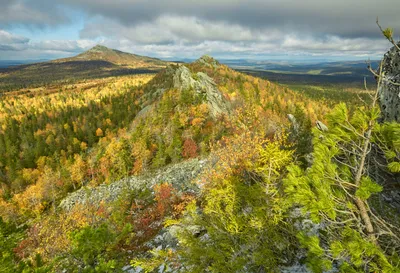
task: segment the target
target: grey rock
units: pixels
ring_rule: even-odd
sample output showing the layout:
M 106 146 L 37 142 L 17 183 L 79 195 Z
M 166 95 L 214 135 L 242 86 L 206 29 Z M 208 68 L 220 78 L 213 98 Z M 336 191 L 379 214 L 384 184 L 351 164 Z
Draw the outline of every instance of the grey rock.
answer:
M 293 133 L 297 136 L 298 136 L 300 127 L 299 124 L 294 116 L 295 115 L 289 114 L 287 116 L 289 121 L 290 121 L 293 127 L 293 131 L 294 131 Z
M 393 121 L 400 122 L 400 86 L 392 83 L 400 84 L 400 53 L 394 45 L 384 56 L 382 65 L 383 81 L 378 91 L 379 93 L 379 102 L 382 114 L 384 121 Z
M 149 112 L 155 107 L 152 105 L 149 105 L 145 106 L 142 110 L 141 109 L 138 113 L 135 118 L 138 119 L 140 119 L 146 116 L 148 112 Z
M 324 132 L 328 131 L 328 127 L 323 123 L 321 121 L 317 120 L 316 123 L 317 130 L 318 128 L 319 130 Z
M 218 61 L 211 57 L 207 55 L 203 55 L 202 57 L 197 60 L 196 60 L 195 64 L 196 63 L 210 67 L 216 68 L 221 64 Z
M 173 78 L 173 87 L 179 90 L 193 90 L 199 94 L 205 95 L 211 115 L 215 117 L 221 114 L 225 114 L 229 113 L 231 107 L 229 103 L 218 89 L 216 83 L 209 76 L 204 73 L 200 72 L 196 73 L 192 73 L 186 66 L 182 65 L 175 70 Z
M 290 266 L 280 268 L 280 272 L 285 273 L 310 273 L 313 271 L 308 270 L 306 266 L 298 263 L 295 264 Z
M 378 99 L 382 117 L 381 122 L 400 122 L 400 52 L 394 45 L 384 56 L 382 62 L 382 81 L 379 89 L 378 90 Z M 381 167 L 379 164 L 387 164 L 386 160 L 379 152 L 372 155 L 374 158 L 373 162 L 374 169 L 371 168 L 371 173 L 374 174 L 374 180 L 378 183 L 384 186 L 384 190 L 380 194 L 381 201 L 400 212 L 400 173 L 388 174 L 386 169 Z M 400 42 L 396 45 L 400 46 Z
M 320 236 L 320 232 L 326 228 L 327 224 L 323 222 L 318 224 L 313 222 L 309 217 L 308 213 L 304 214 L 301 208 L 293 208 L 288 216 L 294 220 L 294 227 L 299 231 L 304 232 L 308 236 Z M 279 268 L 280 272 L 289 273 L 307 273 L 312 271 L 308 269 L 306 265 L 302 262 L 307 256 L 307 251 L 304 249 L 298 249 L 295 260 L 288 266 L 282 266 Z M 333 268 L 328 271 L 324 271 L 324 273 L 335 273 L 340 271 L 337 265 L 333 263 Z M 323 249 L 326 246 L 322 245 Z
M 205 169 L 207 160 L 193 159 L 163 168 L 153 173 L 141 176 L 132 176 L 110 184 L 103 184 L 93 188 L 85 187 L 78 190 L 68 195 L 59 205 L 63 210 L 70 211 L 77 205 L 88 205 L 99 206 L 101 202 L 110 203 L 116 201 L 124 192 L 128 191 L 144 189 L 146 188 L 151 189 L 154 185 L 167 182 L 174 186 L 178 190 L 189 192 L 197 192 L 198 188 L 195 182 L 200 173 Z

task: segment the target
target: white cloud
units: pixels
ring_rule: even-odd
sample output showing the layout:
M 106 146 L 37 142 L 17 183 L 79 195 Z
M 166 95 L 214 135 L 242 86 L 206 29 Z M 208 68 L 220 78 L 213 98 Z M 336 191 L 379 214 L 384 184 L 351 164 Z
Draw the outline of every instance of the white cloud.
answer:
M 377 4 L 376 0 L 338 0 L 332 1 L 322 0 L 249 0 L 245 1 L 235 0 L 204 0 L 200 1 L 186 0 L 150 0 L 115 0 L 111 1 L 105 0 L 59 0 L 64 4 L 86 12 L 91 17 L 99 16 L 116 21 L 125 26 L 135 26 L 145 23 L 153 22 L 162 16 L 189 17 L 194 17 L 211 22 L 222 21 L 230 25 L 238 25 L 244 28 L 256 29 L 269 27 L 289 30 L 291 32 L 311 32 L 315 34 L 321 34 L 354 37 L 378 37 L 379 33 L 375 24 L 375 19 L 378 15 L 383 23 L 395 28 L 400 27 L 400 18 L 398 14 L 398 0 L 383 0 Z
M 389 45 L 385 39 L 357 38 L 342 38 L 338 36 L 334 36 L 330 35 L 323 38 L 313 37 L 301 37 L 301 38 L 297 35 L 287 35 L 284 40 L 282 44 L 282 48 L 286 50 L 296 51 L 321 52 L 329 54 L 331 52 L 341 52 L 351 54 L 359 52 L 359 53 L 363 52 L 367 54 L 370 53 L 376 54 L 377 53 L 381 53 L 388 48 Z
M 207 53 L 217 56 L 225 56 L 229 54 L 240 57 L 274 54 L 284 54 L 309 56 L 325 54 L 327 56 L 369 56 L 374 58 L 383 54 L 390 46 L 385 39 L 365 38 L 346 38 L 335 35 L 316 35 L 291 32 L 276 28 L 252 29 L 237 25 L 231 25 L 222 21 L 209 21 L 192 17 L 186 17 L 169 15 L 157 18 L 153 21 L 132 26 L 127 26 L 115 21 L 99 17 L 85 26 L 81 33 L 81 37 L 90 39 L 103 38 L 105 44 L 130 52 L 147 55 L 162 57 L 190 57 L 197 56 Z
M 46 51 L 66 53 L 79 53 L 94 46 L 96 43 L 95 41 L 85 40 L 46 40 L 44 41 L 33 42 L 30 44 L 30 48 L 35 50 L 42 51 Z
M 32 58 L 36 59 L 43 58 L 57 58 L 61 56 L 68 56 L 75 55 L 94 46 L 97 41 L 83 39 L 81 40 L 43 40 L 37 41 L 28 39 L 28 38 L 5 31 L 0 29 L 0 59 L 19 59 Z
M 293 0 L 204 0 L 200 1 L 164 0 L 115 0 L 111 2 L 104 0 L 61 0 L 66 4 L 86 12 L 90 20 L 80 33 L 82 38 L 92 39 L 101 37 L 110 44 L 110 40 L 123 41 L 131 46 L 124 46 L 127 50 L 155 56 L 193 57 L 201 51 L 223 56 L 230 54 L 234 57 L 274 54 L 315 55 L 321 54 L 353 57 L 364 56 L 378 57 L 391 46 L 384 42 L 375 23 L 375 17 L 379 16 L 383 25 L 400 29 L 400 18 L 397 10 L 398 0 L 385 0 L 377 5 L 375 0 L 338 0 L 332 1 L 310 0 L 301 1 Z
M 0 51 L 6 51 L 4 50 L 13 51 L 20 51 L 26 49 L 28 45 L 29 40 L 28 38 L 17 35 L 15 35 L 9 32 L 0 29 Z
M 231 24 L 221 21 L 209 21 L 195 17 L 179 16 L 162 16 L 151 22 L 142 23 L 132 26 L 127 26 L 112 20 L 98 17 L 93 22 L 87 23 L 79 35 L 83 38 L 111 37 L 128 39 L 137 43 L 141 43 L 146 44 L 150 43 L 161 44 L 176 42 L 191 43 L 196 43 L 204 41 L 232 41 L 232 42 L 261 40 L 266 41 L 278 38 L 276 30 L 273 32 L 254 30 L 235 24 Z
M 190 17 L 175 17 L 170 16 L 159 18 L 152 23 L 131 27 L 124 26 L 116 22 L 109 21 L 101 27 L 97 22 L 93 22 L 82 31 L 82 40 L 43 40 L 37 41 L 13 34 L 4 30 L 0 30 L 0 58 L 6 59 L 43 58 L 55 58 L 72 56 L 84 51 L 98 43 L 120 50 L 137 54 L 165 58 L 196 58 L 204 54 L 208 54 L 222 58 L 232 57 L 243 58 L 268 58 L 268 55 L 317 56 L 323 56 L 328 57 L 332 56 L 376 58 L 381 56 L 390 46 L 384 39 L 360 38 L 345 38 L 333 35 L 329 35 L 322 37 L 281 32 L 276 29 L 266 29 L 262 31 L 254 31 L 238 26 L 232 26 L 222 22 L 209 22 Z
M 398 0 L 386 0 L 377 7 L 374 0 L 338 0 L 329 2 L 317 0 L 296 1 L 292 0 L 251 0 L 247 1 L 231 0 L 215 0 L 191 1 L 171 0 L 167 1 L 127 0 L 2 0 L 3 4 L 0 13 L 0 27 L 9 31 L 0 31 L 0 58 L 10 58 L 10 51 L 16 51 L 12 54 L 21 59 L 27 56 L 49 56 L 49 58 L 70 56 L 85 50 L 99 42 L 113 48 L 138 54 L 162 57 L 185 57 L 194 58 L 205 53 L 216 56 L 244 58 L 258 56 L 278 55 L 311 56 L 315 55 L 356 57 L 361 56 L 379 57 L 391 46 L 380 35 L 379 31 L 375 23 L 375 16 L 380 15 L 384 24 L 393 27 L 400 26 L 400 18 L 394 8 Z M 80 35 L 79 41 L 49 39 L 38 41 L 12 35 L 12 26 L 29 26 L 24 29 L 48 26 L 56 33 L 58 29 L 50 27 L 68 21 L 60 12 L 60 7 L 77 12 L 84 17 L 83 29 L 75 29 Z
M 25 37 L 17 35 L 11 34 L 11 33 L 4 30 L 0 30 L 0 43 L 5 44 L 13 44 L 17 43 L 17 44 L 30 42 L 29 41 L 29 39 Z

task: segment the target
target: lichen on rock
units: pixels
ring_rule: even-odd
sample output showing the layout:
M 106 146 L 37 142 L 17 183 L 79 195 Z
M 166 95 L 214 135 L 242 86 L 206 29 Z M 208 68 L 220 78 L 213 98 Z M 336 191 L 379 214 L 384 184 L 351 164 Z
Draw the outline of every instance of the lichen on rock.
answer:
M 379 93 L 379 102 L 382 114 L 384 121 L 393 121 L 400 122 L 400 56 L 400 52 L 394 45 L 384 56 L 382 63 L 382 73 L 383 77 L 382 82 L 378 91 Z
M 59 207 L 67 211 L 71 211 L 75 205 L 88 205 L 99 206 L 102 202 L 107 203 L 111 203 L 116 200 L 126 191 L 138 189 L 152 188 L 154 185 L 162 183 L 168 183 L 178 190 L 188 192 L 196 192 L 198 189 L 197 185 L 193 182 L 200 174 L 206 166 L 207 160 L 192 159 L 166 167 L 149 174 L 140 176 L 133 176 L 108 184 L 104 184 L 91 188 L 88 187 L 82 188 L 72 193 L 63 200 L 61 202 Z

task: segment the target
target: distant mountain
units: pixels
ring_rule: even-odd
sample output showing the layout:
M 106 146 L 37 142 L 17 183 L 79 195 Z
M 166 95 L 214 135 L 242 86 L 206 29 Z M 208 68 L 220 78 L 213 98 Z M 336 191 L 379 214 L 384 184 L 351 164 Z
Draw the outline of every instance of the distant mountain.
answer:
M 54 85 L 67 82 L 73 83 L 79 80 L 125 75 L 135 74 L 156 73 L 170 63 L 154 58 L 132 54 L 108 48 L 104 46 L 98 45 L 74 57 L 59 59 L 46 62 L 32 64 L 28 64 L 4 68 L 0 68 L 0 93 L 23 88 L 29 88 L 52 84 Z
M 37 60 L 0 60 L 0 68 L 6 68 L 14 66 L 30 64 L 35 63 L 44 62 L 48 60 L 43 59 L 39 59 Z
M 113 49 L 111 49 L 101 45 L 96 45 L 96 46 L 74 57 L 55 60 L 52 62 L 59 63 L 75 61 L 104 61 L 112 63 L 116 65 L 132 66 L 136 68 L 140 68 L 145 67 L 147 68 L 152 67 L 166 67 L 167 62 L 154 58 L 128 53 Z
M 367 69 L 368 64 L 364 61 L 349 61 L 333 62 L 311 63 L 273 62 L 263 61 L 240 60 L 234 60 L 230 61 L 220 61 L 239 71 L 257 76 L 266 78 L 272 81 L 276 81 L 280 83 L 289 84 L 338 84 L 342 83 L 349 84 L 353 84 L 363 88 L 364 85 L 364 78 L 366 78 L 368 83 L 374 84 L 375 82 L 373 75 Z M 378 68 L 379 61 L 371 61 L 370 65 L 374 68 Z

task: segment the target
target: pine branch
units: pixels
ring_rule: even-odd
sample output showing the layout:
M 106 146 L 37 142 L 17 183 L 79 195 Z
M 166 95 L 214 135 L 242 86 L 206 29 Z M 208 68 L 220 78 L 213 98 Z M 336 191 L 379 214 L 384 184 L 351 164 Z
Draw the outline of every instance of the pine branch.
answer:
M 400 48 L 394 40 L 392 34 L 393 33 L 388 33 L 391 31 L 387 31 L 392 29 L 389 29 L 383 30 L 383 29 L 379 23 L 378 17 L 377 16 L 376 23 L 384 36 L 396 47 L 399 52 L 400 50 Z

